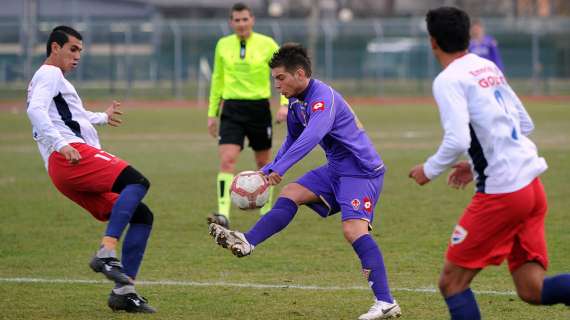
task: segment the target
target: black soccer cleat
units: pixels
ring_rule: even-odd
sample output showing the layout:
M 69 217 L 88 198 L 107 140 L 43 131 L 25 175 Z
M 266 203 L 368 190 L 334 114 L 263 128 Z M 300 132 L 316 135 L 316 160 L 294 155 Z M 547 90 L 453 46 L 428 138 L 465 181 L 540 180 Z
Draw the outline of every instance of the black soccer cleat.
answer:
M 116 294 L 112 291 L 108 300 L 108 305 L 114 312 L 121 311 L 125 311 L 129 313 L 156 313 L 156 309 L 148 304 L 147 299 L 141 296 L 136 293 L 130 293 L 123 295 Z
M 207 217 L 207 221 L 208 225 L 213 223 L 216 224 L 220 225 L 226 228 L 229 228 L 229 219 L 225 216 L 221 214 L 217 213 L 212 213 Z
M 127 285 L 132 283 L 131 279 L 122 271 L 123 267 L 121 263 L 117 258 L 111 257 L 105 258 L 101 258 L 94 256 L 89 265 L 93 271 L 99 273 L 103 273 L 108 279 L 117 283 Z

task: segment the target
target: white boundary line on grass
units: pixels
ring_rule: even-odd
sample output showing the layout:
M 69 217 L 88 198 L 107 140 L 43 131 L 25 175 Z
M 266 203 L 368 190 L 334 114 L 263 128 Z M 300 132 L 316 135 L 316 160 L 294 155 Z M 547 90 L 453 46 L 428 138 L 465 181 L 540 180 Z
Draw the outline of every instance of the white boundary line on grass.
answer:
M 224 282 L 207 282 L 185 281 L 161 280 L 155 281 L 138 281 L 137 284 L 147 286 L 180 286 L 203 287 L 233 287 L 242 288 L 265 289 L 287 289 L 310 290 L 333 291 L 362 290 L 369 290 L 369 287 L 359 286 L 346 286 L 342 287 L 336 286 L 295 285 L 279 284 L 266 284 L 246 283 Z M 34 278 L 19 277 L 15 278 L 0 278 L 0 282 L 21 283 L 63 284 L 105 284 L 109 283 L 108 281 L 98 280 L 66 279 L 56 279 Z M 437 293 L 438 291 L 434 288 L 425 287 L 427 288 L 392 288 L 391 291 L 399 291 L 421 293 Z M 510 291 L 479 290 L 474 292 L 478 294 L 498 296 L 514 296 L 516 292 Z

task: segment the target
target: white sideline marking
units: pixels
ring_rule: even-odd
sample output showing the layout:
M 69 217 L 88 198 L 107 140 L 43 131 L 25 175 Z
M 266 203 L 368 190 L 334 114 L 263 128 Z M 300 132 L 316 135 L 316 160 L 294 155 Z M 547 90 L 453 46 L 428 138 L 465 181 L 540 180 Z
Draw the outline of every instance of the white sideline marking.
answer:
M 223 282 L 207 282 L 185 281 L 161 280 L 155 281 L 137 281 L 137 285 L 156 286 L 156 285 L 167 286 L 182 286 L 205 287 L 234 287 L 260 289 L 287 289 L 310 290 L 335 291 L 360 290 L 371 290 L 367 287 L 361 286 L 345 286 L 341 287 L 337 286 L 292 285 L 282 284 L 267 284 L 245 283 Z M 0 278 L 0 282 L 23 283 L 36 283 L 59 284 L 106 284 L 110 283 L 109 281 L 97 280 L 67 279 L 59 279 L 27 278 L 21 277 L 19 278 Z M 425 287 L 427 288 L 391 288 L 392 291 L 397 291 L 427 293 L 436 293 L 439 291 L 434 288 Z M 501 296 L 513 296 L 516 292 L 510 291 L 479 290 L 474 292 L 477 294 Z

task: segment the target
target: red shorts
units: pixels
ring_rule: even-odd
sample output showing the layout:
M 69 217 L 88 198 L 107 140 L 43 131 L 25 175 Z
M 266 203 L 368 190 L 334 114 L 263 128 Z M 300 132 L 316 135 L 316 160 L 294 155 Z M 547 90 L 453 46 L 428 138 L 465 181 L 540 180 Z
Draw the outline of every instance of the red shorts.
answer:
M 114 183 L 116 179 L 119 175 L 129 164 L 123 160 L 113 155 L 84 143 L 72 143 L 71 146 L 75 148 L 81 155 L 81 159 L 78 164 L 71 164 L 66 160 L 64 156 L 57 152 L 53 152 L 49 157 L 48 170 L 49 175 L 53 183 L 60 192 L 92 214 L 97 220 L 104 221 L 108 220 L 113 206 L 119 195 L 111 191 Z
M 511 273 L 526 262 L 534 261 L 540 263 L 546 270 L 548 266 L 548 261 L 544 225 L 547 209 L 546 195 L 541 180 L 537 178 L 528 185 L 522 189 L 515 192 L 502 194 L 492 194 L 476 193 L 471 202 L 467 207 L 455 228 L 451 237 L 447 252 L 447 259 L 451 262 L 462 267 L 470 269 L 480 269 L 490 265 L 500 265 L 507 257 Z

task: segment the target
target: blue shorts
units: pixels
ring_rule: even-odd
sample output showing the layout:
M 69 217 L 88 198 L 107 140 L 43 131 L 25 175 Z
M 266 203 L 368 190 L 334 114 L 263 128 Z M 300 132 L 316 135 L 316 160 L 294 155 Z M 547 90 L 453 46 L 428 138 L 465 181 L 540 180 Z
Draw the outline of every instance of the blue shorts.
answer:
M 322 202 L 306 204 L 324 218 L 340 211 L 342 220 L 343 221 L 351 219 L 361 219 L 372 223 L 374 215 L 374 209 L 379 200 L 380 195 L 383 185 L 383 174 L 377 177 L 371 178 L 347 177 L 337 176 L 331 173 L 328 165 L 324 165 L 308 172 L 296 181 L 296 182 L 305 187 L 317 195 Z

